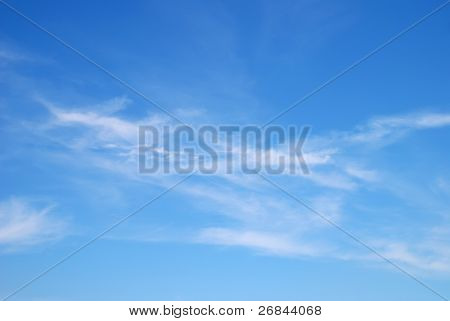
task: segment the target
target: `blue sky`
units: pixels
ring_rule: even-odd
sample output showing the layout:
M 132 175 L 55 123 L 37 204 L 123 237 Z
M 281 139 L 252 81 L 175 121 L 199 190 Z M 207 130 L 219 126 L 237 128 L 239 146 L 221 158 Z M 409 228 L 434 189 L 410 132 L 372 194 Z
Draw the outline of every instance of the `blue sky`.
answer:
M 10 4 L 186 122 L 193 124 L 263 124 L 294 102 L 441 4 L 441 1 L 245 1 L 142 1 L 109 3 L 104 1 L 40 2 L 10 0 Z M 21 300 L 433 300 L 440 298 L 384 262 L 257 176 L 220 174 L 213 177 L 194 176 L 114 230 L 11 298 Z M 5 296 L 180 179 L 177 175 L 138 175 L 134 149 L 138 124 L 173 124 L 172 119 L 1 4 L 0 21 L 0 296 Z M 444 9 L 275 122 L 279 125 L 312 126 L 312 131 L 303 150 L 312 174 L 274 176 L 270 178 L 291 193 L 308 201 L 313 207 L 443 295 L 450 297 L 450 181 L 448 140 L 450 136 L 450 18 L 450 8 Z

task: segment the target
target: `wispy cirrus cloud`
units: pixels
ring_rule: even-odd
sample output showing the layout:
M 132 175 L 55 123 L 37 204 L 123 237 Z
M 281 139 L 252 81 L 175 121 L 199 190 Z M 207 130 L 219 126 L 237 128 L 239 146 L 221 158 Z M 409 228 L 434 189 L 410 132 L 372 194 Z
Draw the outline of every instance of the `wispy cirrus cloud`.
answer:
M 9 63 L 30 60 L 30 57 L 21 52 L 12 49 L 0 43 L 0 64 L 4 64 Z
M 67 228 L 67 222 L 59 216 L 52 213 L 53 207 L 44 207 L 42 208 L 34 206 L 29 202 L 18 198 L 12 198 L 0 202 L 0 247 L 8 249 L 12 249 L 35 245 L 46 242 L 56 240 L 64 236 Z
M 198 229 L 193 238 L 187 237 L 183 240 L 224 246 L 245 247 L 266 254 L 284 256 L 322 256 L 360 260 L 371 260 L 370 256 L 353 253 L 343 246 L 328 240 L 326 234 L 330 227 L 319 219 L 291 200 L 275 196 L 271 187 L 263 184 L 253 177 L 237 173 L 227 176 L 220 170 L 213 185 L 207 178 L 187 186 L 180 186 L 177 191 L 185 201 L 202 212 L 221 216 L 233 224 L 233 228 L 217 226 L 207 228 L 193 224 L 190 229 Z M 312 170 L 311 175 L 282 175 L 274 178 L 281 180 L 293 191 L 308 198 L 315 208 L 335 222 L 351 223 L 359 214 L 348 210 L 351 200 L 364 188 L 380 189 L 385 193 L 391 193 L 389 186 L 383 186 L 386 182 L 385 168 L 374 168 L 368 165 L 371 155 L 357 153 L 358 157 L 348 157 L 370 142 L 398 142 L 409 133 L 418 130 L 435 128 L 450 125 L 450 114 L 440 113 L 423 113 L 376 118 L 365 124 L 348 131 L 313 137 L 305 143 L 304 156 Z M 166 187 L 171 175 L 136 175 L 137 163 L 136 142 L 139 125 L 172 125 L 171 121 L 157 113 L 138 119 L 128 119 L 118 114 L 132 102 L 120 97 L 98 104 L 93 108 L 69 108 L 58 106 L 46 100 L 41 100 L 50 114 L 49 122 L 42 130 L 49 133 L 55 130 L 80 129 L 68 132 L 68 137 L 83 142 L 74 147 L 79 155 L 89 155 L 93 147 L 108 152 L 95 154 L 90 164 L 116 174 L 123 172 L 127 178 L 136 179 L 144 183 L 150 182 Z M 436 248 L 441 248 L 441 243 L 434 243 L 417 251 L 415 241 L 404 242 L 386 237 L 386 243 L 376 241 L 372 245 L 389 258 L 412 268 L 424 270 L 447 271 L 448 260 L 444 252 L 439 259 Z M 361 235 L 371 242 L 372 236 L 364 231 Z M 385 145 L 378 144 L 373 147 L 381 151 Z M 277 156 L 287 151 L 280 150 L 273 154 Z M 67 144 L 67 148 L 72 149 L 75 145 Z M 373 218 L 369 224 L 377 224 Z M 305 242 L 304 232 L 308 236 Z M 241 152 L 238 147 L 234 152 Z
M 402 115 L 389 116 L 374 118 L 364 125 L 358 127 L 352 132 L 345 134 L 345 139 L 351 142 L 361 143 L 365 143 L 384 140 L 389 141 L 393 139 L 397 139 L 411 131 L 418 130 L 436 128 L 442 127 L 450 125 L 450 113 L 417 113 Z
M 433 236 L 429 236 L 418 240 L 408 242 L 396 239 L 384 239 L 372 240 L 373 244 L 377 246 L 378 251 L 385 257 L 407 268 L 415 273 L 428 274 L 435 273 L 446 274 L 450 273 L 450 251 L 448 247 L 449 238 L 441 239 L 437 239 Z M 376 260 L 376 258 L 372 256 L 371 260 Z
M 325 251 L 325 249 L 319 249 L 317 245 L 307 244 L 303 244 L 291 239 L 286 235 L 263 231 L 240 229 L 218 228 L 207 228 L 200 231 L 195 241 L 195 242 L 227 246 L 233 246 L 249 248 L 259 251 L 260 253 L 281 256 L 316 256 Z
M 21 48 L 10 42 L 4 42 L 0 41 L 0 67 L 6 67 L 13 66 L 18 64 L 31 63 L 49 63 L 50 61 L 48 57 L 43 57 L 27 51 Z

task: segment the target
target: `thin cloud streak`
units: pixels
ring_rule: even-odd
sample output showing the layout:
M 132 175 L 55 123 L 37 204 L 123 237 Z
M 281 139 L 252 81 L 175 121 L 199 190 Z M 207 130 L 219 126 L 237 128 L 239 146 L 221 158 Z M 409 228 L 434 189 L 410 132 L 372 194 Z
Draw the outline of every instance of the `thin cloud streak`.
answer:
M 64 236 L 67 228 L 67 222 L 60 217 L 52 213 L 52 207 L 38 208 L 34 207 L 28 202 L 22 199 L 14 198 L 0 202 L 0 246 L 9 250 L 22 247 L 36 245 L 42 243 L 59 239 Z

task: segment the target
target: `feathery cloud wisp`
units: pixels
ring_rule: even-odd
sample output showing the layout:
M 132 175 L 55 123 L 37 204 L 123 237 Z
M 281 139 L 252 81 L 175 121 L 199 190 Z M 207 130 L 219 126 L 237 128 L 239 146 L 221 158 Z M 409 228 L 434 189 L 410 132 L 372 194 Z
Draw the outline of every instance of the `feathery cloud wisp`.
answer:
M 62 237 L 67 225 L 65 221 L 59 218 L 55 218 L 51 213 L 51 207 L 39 209 L 32 206 L 27 202 L 23 200 L 15 198 L 0 202 L 0 246 L 4 246 L 10 248 L 31 245 L 53 240 Z

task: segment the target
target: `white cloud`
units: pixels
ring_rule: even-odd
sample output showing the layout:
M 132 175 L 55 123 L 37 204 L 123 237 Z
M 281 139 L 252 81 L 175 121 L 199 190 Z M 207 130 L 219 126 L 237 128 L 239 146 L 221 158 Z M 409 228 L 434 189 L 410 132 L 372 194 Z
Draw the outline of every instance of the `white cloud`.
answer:
M 306 255 L 310 256 L 318 254 L 318 248 L 314 246 L 302 245 L 290 239 L 286 235 L 252 230 L 240 230 L 221 228 L 208 228 L 201 231 L 196 241 L 202 243 L 230 246 L 237 246 L 255 249 L 261 252 L 274 255 L 293 256 Z
M 352 180 L 353 179 L 344 173 L 334 170 L 336 171 L 326 171 L 328 172 L 320 171 L 314 171 L 309 175 L 303 176 L 307 179 L 313 182 L 318 185 L 326 187 L 331 188 L 350 191 L 356 189 L 358 186 L 358 184 Z
M 412 130 L 416 130 L 442 127 L 450 125 L 450 113 L 423 113 L 421 114 L 413 114 L 375 118 L 367 124 L 363 126 L 359 126 L 355 131 L 344 135 L 346 139 L 353 142 L 364 143 L 379 141 L 383 139 L 394 139 L 403 135 Z
M 371 170 L 365 169 L 357 166 L 351 165 L 347 165 L 344 170 L 347 173 L 351 176 L 367 182 L 373 182 L 377 181 L 379 175 L 378 174 L 375 170 Z
M 114 114 L 129 105 L 131 101 L 125 97 L 116 97 L 98 104 L 78 108 L 68 109 L 59 107 L 47 100 L 42 98 L 36 98 L 51 114 L 54 118 L 50 122 L 45 129 L 48 130 L 57 127 L 79 127 L 85 129 L 81 139 L 86 145 L 86 147 L 99 146 L 107 148 L 112 146 L 133 149 L 137 145 L 138 131 L 139 125 L 148 125 L 159 126 L 170 123 L 165 115 L 156 115 L 137 120 L 128 120 Z
M 420 243 L 391 240 L 379 240 L 375 243 L 379 243 L 377 247 L 380 254 L 399 265 L 415 272 L 413 273 L 428 273 L 432 272 L 439 273 L 450 273 L 450 251 L 448 248 L 448 242 L 444 243 L 427 240 L 421 240 Z M 371 259 L 377 259 L 379 258 L 373 257 Z
M 27 60 L 29 59 L 29 57 L 23 54 L 13 50 L 4 47 L 0 47 L 0 64 L 9 62 L 13 62 Z
M 51 212 L 51 208 L 49 207 L 39 209 L 32 206 L 28 202 L 16 198 L 12 198 L 8 200 L 0 202 L 0 245 L 10 248 L 36 244 L 61 238 L 66 227 L 66 223 L 62 219 L 56 218 Z
M 0 49 L 0 62 L 11 61 L 21 60 L 23 59 L 22 55 L 9 51 L 5 49 Z
M 129 142 L 134 142 L 136 139 L 137 129 L 135 124 L 123 120 L 117 117 L 101 115 L 95 112 L 77 111 L 68 111 L 53 107 L 48 108 L 55 117 L 55 124 L 60 126 L 67 125 L 76 125 L 85 127 L 94 130 L 97 134 L 96 138 L 105 141 L 115 140 L 117 139 Z
M 388 117 L 384 117 L 376 119 L 371 122 L 371 127 L 376 128 L 384 127 L 389 128 L 400 128 L 402 127 L 419 129 L 426 128 L 434 128 L 439 127 L 446 126 L 450 125 L 450 114 L 446 113 L 431 113 L 425 114 L 413 114 L 400 116 Z
M 104 114 L 111 114 L 115 113 L 124 109 L 132 103 L 132 100 L 125 96 L 121 96 L 119 97 L 115 97 L 105 101 L 98 104 L 90 105 L 84 107 L 81 109 L 87 109 L 96 111 L 97 113 Z
M 20 48 L 12 43 L 6 43 L 0 41 L 0 67 L 8 66 L 12 64 L 19 63 L 46 63 L 50 62 L 49 57 L 41 57 L 33 53 L 33 54 L 24 50 L 24 48 Z

